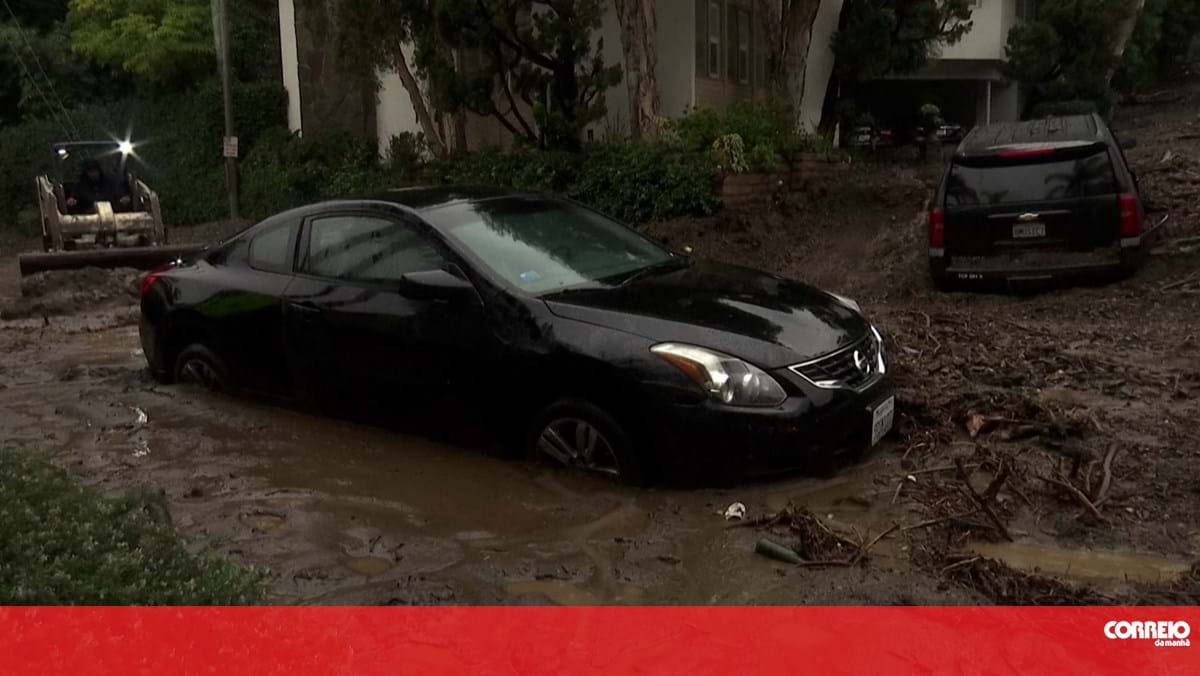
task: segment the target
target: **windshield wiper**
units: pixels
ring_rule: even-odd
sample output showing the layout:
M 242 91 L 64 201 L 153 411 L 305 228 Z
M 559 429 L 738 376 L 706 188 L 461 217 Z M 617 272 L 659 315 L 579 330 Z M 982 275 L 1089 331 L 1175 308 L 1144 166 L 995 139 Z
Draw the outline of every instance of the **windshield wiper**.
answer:
M 669 259 L 640 268 L 634 271 L 619 281 L 617 286 L 625 286 L 636 280 L 645 276 L 653 272 L 661 272 L 685 268 L 691 265 L 690 259 L 679 257 Z

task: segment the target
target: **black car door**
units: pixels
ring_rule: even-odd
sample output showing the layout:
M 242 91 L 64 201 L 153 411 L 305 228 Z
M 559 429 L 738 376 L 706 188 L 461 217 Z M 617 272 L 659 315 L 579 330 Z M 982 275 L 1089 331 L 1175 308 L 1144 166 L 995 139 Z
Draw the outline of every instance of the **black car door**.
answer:
M 294 372 L 308 385 L 310 392 L 336 396 L 339 403 L 392 412 L 399 401 L 412 405 L 436 404 L 462 392 L 474 369 L 489 350 L 479 297 L 464 279 L 460 288 L 436 289 L 411 281 L 457 269 L 453 254 L 426 231 L 423 225 L 396 212 L 366 207 L 325 212 L 309 217 L 303 225 L 296 273 L 286 293 L 288 355 Z
M 299 225 L 299 218 L 277 217 L 261 224 L 214 253 L 208 260 L 213 267 L 211 275 L 197 277 L 197 297 L 189 300 L 194 310 L 204 320 L 206 338 L 228 362 L 239 384 L 247 389 L 274 394 L 287 394 L 291 387 L 290 373 L 282 352 L 283 326 L 282 298 L 290 279 Z

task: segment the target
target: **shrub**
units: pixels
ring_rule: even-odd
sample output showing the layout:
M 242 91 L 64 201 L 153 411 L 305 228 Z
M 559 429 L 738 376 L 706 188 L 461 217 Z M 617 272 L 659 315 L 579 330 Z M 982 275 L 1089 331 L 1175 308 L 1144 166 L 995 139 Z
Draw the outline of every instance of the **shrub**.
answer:
M 435 183 L 484 184 L 561 194 L 585 203 L 626 222 L 639 223 L 682 215 L 710 213 L 716 206 L 714 191 L 716 172 L 709 152 L 681 152 L 660 144 L 622 142 L 592 144 L 581 154 L 553 151 L 512 151 L 489 150 L 445 161 L 431 163 L 426 174 L 428 180 Z
M 798 131 L 789 108 L 779 101 L 764 101 L 741 101 L 731 104 L 723 115 L 707 109 L 694 110 L 680 119 L 666 121 L 663 126 L 664 142 L 682 150 L 697 152 L 715 148 L 720 140 L 735 136 L 740 137 L 743 147 L 757 151 L 745 154 L 748 170 L 775 170 L 788 155 L 813 149 L 821 143 L 819 137 Z M 726 152 L 721 161 L 728 167 L 731 159 Z
M 370 141 L 346 132 L 333 132 L 302 137 L 292 134 L 285 129 L 276 128 L 263 135 L 243 164 L 241 185 L 244 211 L 249 218 L 262 218 L 286 209 L 325 199 L 368 195 L 391 186 L 391 182 L 379 160 L 375 146 Z
M 16 451 L 0 450 L 0 551 L 0 604 L 176 605 L 245 604 L 261 601 L 265 592 L 261 575 L 226 562 L 191 554 L 176 532 L 152 519 L 139 500 L 105 498 L 84 487 L 56 466 Z

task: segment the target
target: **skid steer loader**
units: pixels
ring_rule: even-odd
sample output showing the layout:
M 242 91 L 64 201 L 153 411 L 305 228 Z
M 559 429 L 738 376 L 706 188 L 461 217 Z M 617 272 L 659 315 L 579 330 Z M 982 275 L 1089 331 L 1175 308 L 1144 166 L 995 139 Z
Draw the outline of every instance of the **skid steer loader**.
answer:
M 87 267 L 153 267 L 196 250 L 195 246 L 169 247 L 157 193 L 128 170 L 127 161 L 133 149 L 129 142 L 110 141 L 56 142 L 52 147 L 54 171 L 35 179 L 42 231 L 43 252 L 24 254 L 18 257 L 21 276 L 47 270 L 60 270 Z M 76 195 L 80 188 L 73 179 L 87 159 L 99 163 L 108 178 L 108 192 L 100 197 L 86 200 Z

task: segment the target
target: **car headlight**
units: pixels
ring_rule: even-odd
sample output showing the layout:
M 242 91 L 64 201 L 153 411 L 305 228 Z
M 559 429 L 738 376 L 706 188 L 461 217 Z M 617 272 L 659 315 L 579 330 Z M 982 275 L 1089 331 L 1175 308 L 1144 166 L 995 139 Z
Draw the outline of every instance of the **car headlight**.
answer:
M 787 399 L 787 394 L 776 380 L 759 368 L 740 359 L 714 351 L 694 346 L 674 343 L 662 343 L 652 347 L 651 351 L 677 367 L 714 399 L 730 406 L 765 407 L 777 406 Z
M 827 292 L 828 293 L 842 304 L 860 314 L 862 314 L 862 310 L 858 303 L 854 300 L 838 294 Z
M 885 374 L 887 368 L 884 350 L 884 341 L 882 336 L 874 325 L 869 325 L 871 333 L 872 333 L 877 345 L 877 373 L 881 375 Z

